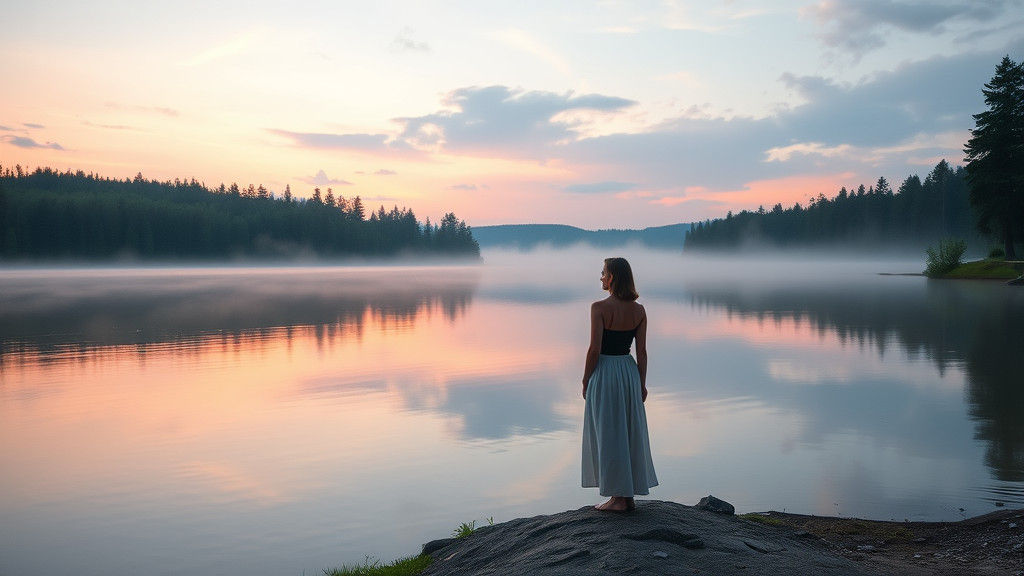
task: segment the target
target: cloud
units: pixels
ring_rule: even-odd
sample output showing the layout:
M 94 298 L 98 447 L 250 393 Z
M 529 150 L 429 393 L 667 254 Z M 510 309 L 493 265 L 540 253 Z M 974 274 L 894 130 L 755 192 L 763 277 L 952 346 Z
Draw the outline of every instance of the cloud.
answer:
M 411 147 L 399 140 L 386 134 L 368 134 L 364 133 L 344 134 L 295 132 L 276 129 L 267 129 L 272 133 L 292 140 L 295 145 L 302 147 L 322 149 L 343 149 L 379 153 L 397 151 L 412 151 Z
M 379 176 L 387 176 L 396 175 L 397 173 L 398 172 L 392 170 L 386 169 L 380 169 L 375 172 L 372 174 Z
M 707 195 L 742 189 L 748 182 L 776 180 L 798 174 L 832 174 L 844 172 L 899 178 L 906 176 L 907 167 L 943 157 L 955 162 L 962 157 L 962 147 L 973 124 L 972 114 L 985 110 L 981 89 L 998 62 L 1002 52 L 964 54 L 901 64 L 891 71 L 871 75 L 854 84 L 841 84 L 824 77 L 784 75 L 779 80 L 804 97 L 805 103 L 781 110 L 766 118 L 734 117 L 730 119 L 680 116 L 637 133 L 616 133 L 570 142 L 557 151 L 560 160 L 607 181 L 635 182 L 645 190 L 660 190 L 667 197 L 678 196 L 670 192 L 693 186 L 705 186 Z
M 393 202 L 402 201 L 403 199 L 395 197 L 380 195 L 374 196 L 361 196 L 360 198 L 364 203 L 375 202 Z
M 633 100 L 595 94 L 576 95 L 571 92 L 559 94 L 553 92 L 516 90 L 503 86 L 461 88 L 449 93 L 442 102 L 446 108 L 429 115 L 394 119 L 401 127 L 400 132 L 394 135 L 357 133 L 343 134 L 299 132 L 277 129 L 267 129 L 271 133 L 290 139 L 297 146 L 322 149 L 347 149 L 379 154 L 396 152 L 419 154 L 431 152 L 483 156 L 544 158 L 547 151 L 579 138 L 587 120 L 585 114 L 615 114 L 636 104 Z
M 549 65 L 561 74 L 570 75 L 570 68 L 566 60 L 555 51 L 542 42 L 525 31 L 518 29 L 511 28 L 493 33 L 493 37 L 512 48 L 535 57 Z
M 31 149 L 37 148 L 40 149 L 50 149 L 63 151 L 66 149 L 56 142 L 47 142 L 45 145 L 37 142 L 31 138 L 19 136 L 4 136 L 3 140 L 11 145 L 22 148 Z
M 430 52 L 430 46 L 424 42 L 414 40 L 413 35 L 414 31 L 410 28 L 404 28 L 395 38 L 391 44 L 391 50 L 398 52 Z
M 808 155 L 814 155 L 826 157 L 833 157 L 848 153 L 852 147 L 846 144 L 830 147 L 818 142 L 807 142 L 805 143 L 799 143 L 781 147 L 775 147 L 766 151 L 766 156 L 765 160 L 768 162 L 782 162 L 789 161 L 795 154 Z
M 209 47 L 179 63 L 184 66 L 191 67 L 201 65 L 231 57 L 249 53 L 264 43 L 267 36 L 267 31 L 255 29 L 238 33 L 231 37 L 215 45 Z
M 447 187 L 451 190 L 468 191 L 476 191 L 480 189 L 485 189 L 488 187 L 485 185 L 467 184 L 458 184 Z
M 423 116 L 396 119 L 405 126 L 400 138 L 415 147 L 439 147 L 449 152 L 483 155 L 493 154 L 519 157 L 536 155 L 551 147 L 579 138 L 580 120 L 560 116 L 567 112 L 589 111 L 599 113 L 617 113 L 636 104 L 627 99 L 596 94 L 575 95 L 571 92 L 563 94 L 541 91 L 526 92 L 498 85 L 485 87 L 472 87 L 455 90 L 448 95 L 444 102 L 451 109 Z
M 732 208 L 751 197 L 730 194 L 756 182 L 781 182 L 798 174 L 819 177 L 792 185 L 808 187 L 845 172 L 869 182 L 882 175 L 894 181 L 907 175 L 908 166 L 920 166 L 940 157 L 957 163 L 973 121 L 972 115 L 985 109 L 981 88 L 989 79 L 1003 51 L 996 52 L 974 52 L 904 63 L 888 71 L 873 74 L 848 84 L 827 77 L 783 74 L 778 81 L 801 97 L 803 102 L 761 118 L 688 113 L 632 132 L 602 133 L 586 128 L 636 105 L 632 100 L 606 95 L 526 91 L 505 86 L 465 87 L 450 92 L 433 114 L 396 119 L 400 129 L 394 134 L 312 134 L 275 130 L 299 145 L 356 149 L 383 154 L 399 149 L 416 150 L 426 158 L 432 153 L 470 157 L 487 157 L 536 162 L 556 166 L 573 179 L 559 187 L 566 194 L 624 194 L 642 190 L 653 194 L 645 201 L 690 208 L 697 199 L 728 199 Z M 465 183 L 451 189 L 471 191 L 474 184 Z M 786 191 L 763 186 L 764 190 L 776 195 Z M 700 189 L 686 197 L 682 192 Z
M 168 107 L 152 106 L 130 105 L 123 104 L 112 102 L 108 102 L 104 104 L 108 108 L 112 109 L 161 115 L 171 117 L 178 117 L 180 114 L 178 110 Z
M 564 190 L 568 192 L 588 194 L 595 193 L 599 194 L 604 193 L 618 193 L 633 190 L 637 187 L 636 184 L 612 181 L 601 182 L 571 185 L 565 187 Z
M 1 125 L 0 126 L 0 130 L 5 131 L 13 131 L 13 129 L 9 127 Z
M 299 178 L 300 180 L 309 184 L 318 186 L 337 185 L 345 186 L 352 185 L 352 183 L 347 181 L 328 177 L 324 170 L 320 169 L 315 176 Z
M 132 126 L 124 125 L 100 124 L 95 123 L 88 121 L 83 121 L 83 124 L 87 126 L 106 129 L 115 130 L 138 130 L 138 128 Z
M 41 129 L 45 128 L 45 126 L 40 124 L 34 123 L 23 123 L 24 126 L 30 128 L 37 129 Z
M 886 45 L 885 28 L 893 28 L 906 32 L 921 34 L 939 34 L 946 31 L 946 24 L 954 20 L 969 20 L 979 22 L 988 22 L 1000 18 L 1007 3 L 1003 0 L 976 0 L 969 2 L 915 1 L 909 2 L 894 0 L 825 0 L 804 9 L 802 13 L 815 19 L 822 28 L 818 35 L 826 45 L 849 53 L 856 61 L 862 54 Z

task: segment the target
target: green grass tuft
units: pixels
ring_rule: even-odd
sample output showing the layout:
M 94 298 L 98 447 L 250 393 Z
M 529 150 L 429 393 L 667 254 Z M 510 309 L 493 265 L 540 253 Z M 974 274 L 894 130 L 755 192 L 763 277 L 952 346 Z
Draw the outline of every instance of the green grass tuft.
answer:
M 476 528 L 475 525 L 476 521 L 474 520 L 468 523 L 464 522 L 460 524 L 457 528 L 452 531 L 452 536 L 456 538 L 463 538 L 468 536 L 474 532 Z
M 783 522 L 779 519 L 764 514 L 754 513 L 749 513 L 740 515 L 741 518 L 766 525 L 777 526 L 783 525 Z
M 428 567 L 432 559 L 428 554 L 396 560 L 384 565 L 378 560 L 367 557 L 362 565 L 346 566 L 323 571 L 326 576 L 413 576 L 421 572 Z

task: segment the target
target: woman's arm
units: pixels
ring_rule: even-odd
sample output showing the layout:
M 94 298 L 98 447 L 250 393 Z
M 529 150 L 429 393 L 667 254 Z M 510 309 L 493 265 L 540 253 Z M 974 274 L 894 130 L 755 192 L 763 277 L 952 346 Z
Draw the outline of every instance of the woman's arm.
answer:
M 646 312 L 641 304 L 642 318 L 638 326 L 635 339 L 636 345 L 636 356 L 641 385 L 642 397 L 642 401 L 646 401 L 648 395 L 648 391 L 646 385 L 646 381 L 648 358 L 646 344 L 647 320 Z
M 585 399 L 589 380 L 596 367 L 600 353 L 604 326 L 599 303 L 596 302 L 592 304 L 590 313 L 591 319 L 591 324 L 590 343 L 586 354 L 585 367 L 582 383 L 582 394 Z

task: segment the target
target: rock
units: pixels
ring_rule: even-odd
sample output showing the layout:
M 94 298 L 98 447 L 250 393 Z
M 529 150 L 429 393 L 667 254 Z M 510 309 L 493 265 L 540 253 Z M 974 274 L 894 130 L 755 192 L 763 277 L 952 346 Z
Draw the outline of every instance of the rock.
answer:
M 723 500 L 717 498 L 712 495 L 708 495 L 700 500 L 696 506 L 696 508 L 726 515 L 732 515 L 735 513 L 735 509 L 733 505 Z
M 732 515 L 712 514 L 676 503 L 653 500 L 640 500 L 635 511 L 628 514 L 601 513 L 589 506 L 552 515 L 516 519 L 478 530 L 469 538 L 441 540 L 423 547 L 432 550 L 433 561 L 420 576 L 488 575 L 517 576 L 572 576 L 594 574 L 693 574 L 695 566 L 709 576 L 730 574 L 737 570 L 760 574 L 813 574 L 817 576 L 865 576 L 876 573 L 859 566 L 818 542 L 794 536 L 791 529 L 744 521 Z
M 874 552 L 876 549 L 876 547 L 872 545 L 862 545 L 856 547 L 857 552 L 858 551 L 865 552 Z
M 434 540 L 423 544 L 421 552 L 422 555 L 429 555 L 448 546 L 457 541 L 457 538 L 445 538 L 443 539 Z
M 690 533 L 683 533 L 676 530 L 665 528 L 657 528 L 638 534 L 629 534 L 622 536 L 625 538 L 640 541 L 651 541 L 655 540 L 682 545 L 693 540 L 699 540 L 699 535 Z
M 1008 524 L 1008 528 L 1012 529 L 1017 527 L 1017 524 L 1012 522 Z
M 705 547 L 705 544 L 703 540 L 699 538 L 693 538 L 682 543 L 683 547 L 690 549 L 701 549 Z

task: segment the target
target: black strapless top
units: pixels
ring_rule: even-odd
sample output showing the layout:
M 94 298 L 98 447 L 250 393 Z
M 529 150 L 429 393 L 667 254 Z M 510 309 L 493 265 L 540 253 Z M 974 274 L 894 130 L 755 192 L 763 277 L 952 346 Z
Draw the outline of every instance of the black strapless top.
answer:
M 603 355 L 628 355 L 634 338 L 638 328 L 627 330 L 613 330 L 605 328 L 603 331 L 601 349 L 600 353 Z

